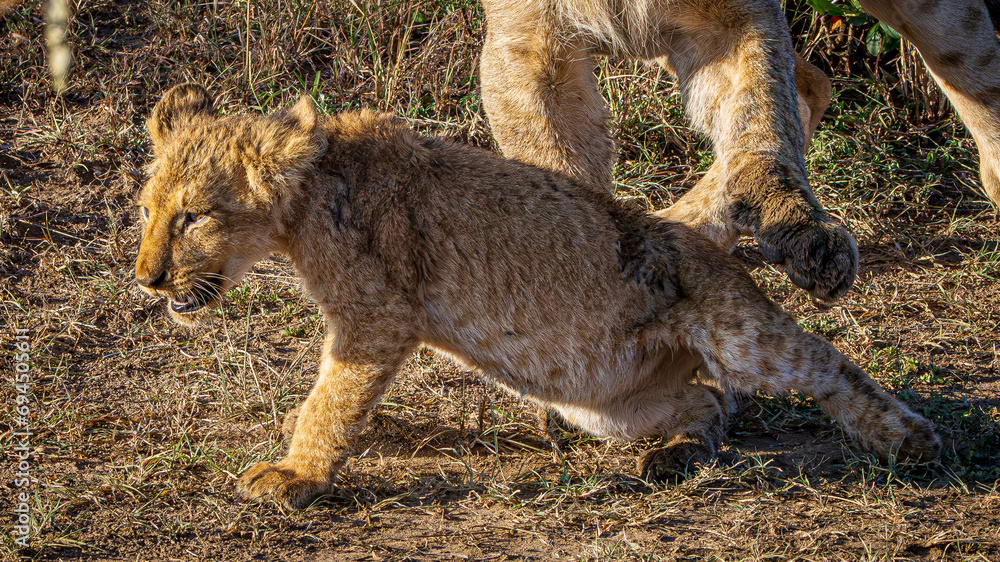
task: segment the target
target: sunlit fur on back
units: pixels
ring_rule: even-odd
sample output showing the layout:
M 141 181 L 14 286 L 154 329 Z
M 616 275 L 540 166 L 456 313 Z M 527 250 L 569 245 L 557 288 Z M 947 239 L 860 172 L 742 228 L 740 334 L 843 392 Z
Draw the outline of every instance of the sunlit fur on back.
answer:
M 721 442 L 727 413 L 719 388 L 781 392 L 794 387 L 812 396 L 861 445 L 882 456 L 935 457 L 940 445 L 931 425 L 888 394 L 822 338 L 802 332 L 794 320 L 762 294 L 738 262 L 686 226 L 653 217 L 560 175 L 466 146 L 418 136 L 399 120 L 365 111 L 320 118 L 306 97 L 289 110 L 264 117 L 214 118 L 204 89 L 186 84 L 169 91 L 159 103 L 149 124 L 156 151 L 150 179 L 139 200 L 149 213 L 136 267 L 137 279 L 152 292 L 170 296 L 172 313 L 182 322 L 197 318 L 258 259 L 272 251 L 287 254 L 329 326 L 317 382 L 297 414 L 286 421 L 292 435 L 288 456 L 276 464 L 260 463 L 241 476 L 238 489 L 247 498 L 268 497 L 297 509 L 330 490 L 351 442 L 405 360 L 421 343 L 448 354 L 515 394 L 556 410 L 569 421 L 597 435 L 623 439 L 672 435 L 669 445 L 646 454 L 639 464 L 644 476 L 660 480 L 685 469 L 689 462 L 711 458 Z M 201 280 L 222 279 L 206 296 L 196 291 Z M 699 384 L 696 375 L 715 381 L 712 385 Z

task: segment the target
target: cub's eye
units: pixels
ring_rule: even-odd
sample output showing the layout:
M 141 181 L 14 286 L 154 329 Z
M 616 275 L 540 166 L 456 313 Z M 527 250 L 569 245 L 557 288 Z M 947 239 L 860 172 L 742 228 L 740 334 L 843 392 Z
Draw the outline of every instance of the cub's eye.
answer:
M 209 216 L 205 213 L 187 213 L 185 216 L 184 226 L 187 227 L 191 226 L 196 225 L 202 222 Z

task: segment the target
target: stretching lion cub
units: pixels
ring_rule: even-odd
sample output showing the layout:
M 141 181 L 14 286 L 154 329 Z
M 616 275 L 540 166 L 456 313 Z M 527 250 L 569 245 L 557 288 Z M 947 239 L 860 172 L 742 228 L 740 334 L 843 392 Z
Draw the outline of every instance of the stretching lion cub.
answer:
M 150 179 L 139 197 L 145 230 L 136 265 L 136 279 L 150 294 L 168 296 L 171 315 L 181 323 L 194 323 L 260 259 L 274 252 L 287 253 L 329 326 L 318 381 L 301 407 L 287 457 L 276 464 L 259 463 L 240 477 L 239 490 L 247 499 L 268 496 L 289 508 L 301 508 L 331 489 L 352 441 L 402 364 L 420 343 L 445 352 L 512 392 L 559 412 L 565 419 L 594 434 L 621 439 L 673 435 L 670 445 L 644 455 L 643 476 L 662 479 L 694 458 L 707 459 L 721 443 L 726 412 L 715 387 L 698 384 L 696 374 L 711 377 L 724 389 L 778 393 L 794 388 L 811 395 L 861 445 L 883 457 L 898 453 L 920 460 L 934 459 L 941 447 L 932 425 L 886 392 L 822 338 L 803 332 L 792 318 L 764 296 L 738 262 L 690 228 L 647 215 L 562 176 L 466 146 L 418 136 L 395 118 L 365 112 L 319 117 L 307 97 L 290 109 L 265 117 L 213 117 L 211 96 L 202 87 L 188 84 L 172 88 L 157 105 L 148 124 L 155 150 Z

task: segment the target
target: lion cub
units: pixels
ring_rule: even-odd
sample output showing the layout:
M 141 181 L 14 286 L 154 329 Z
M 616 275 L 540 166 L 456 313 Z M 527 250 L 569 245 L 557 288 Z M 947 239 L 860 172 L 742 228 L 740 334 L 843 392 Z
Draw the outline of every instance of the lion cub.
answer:
M 931 424 L 890 395 L 821 337 L 803 332 L 792 318 L 764 296 L 737 261 L 685 225 L 658 219 L 559 175 L 459 144 L 420 137 L 398 120 L 366 111 L 321 118 L 305 96 L 293 108 L 267 116 L 213 117 L 210 94 L 199 86 L 187 84 L 170 89 L 154 109 L 149 125 L 155 154 L 150 177 L 139 198 L 145 232 L 136 263 L 136 279 L 147 292 L 168 297 L 170 314 L 181 323 L 193 323 L 224 295 L 256 261 L 274 252 L 288 254 L 329 327 L 318 380 L 300 409 L 287 457 L 275 464 L 259 463 L 240 477 L 239 490 L 248 499 L 268 496 L 288 508 L 302 508 L 331 489 L 351 442 L 405 360 L 421 343 L 450 355 L 510 391 L 558 412 L 568 421 L 596 435 L 628 440 L 648 436 L 674 436 L 668 446 L 645 454 L 640 466 L 645 477 L 662 478 L 714 454 L 723 437 L 726 412 L 719 389 L 780 393 L 795 388 L 813 397 L 855 441 L 878 455 L 933 459 L 941 446 Z M 697 375 L 716 380 L 717 385 L 699 384 Z

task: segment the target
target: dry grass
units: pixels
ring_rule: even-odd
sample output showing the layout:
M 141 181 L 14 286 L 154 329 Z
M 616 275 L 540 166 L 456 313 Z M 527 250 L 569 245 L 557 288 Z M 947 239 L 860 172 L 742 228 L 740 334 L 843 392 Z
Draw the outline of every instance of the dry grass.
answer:
M 54 96 L 46 68 L 42 14 L 35 5 L 18 6 L 0 22 L 0 314 L 5 373 L 13 358 L 12 329 L 29 328 L 32 337 L 33 507 L 36 528 L 29 550 L 16 552 L 10 535 L 3 536 L 0 552 L 29 559 L 194 560 L 402 559 L 411 558 L 666 560 L 1000 560 L 1000 463 L 1000 291 L 997 217 L 977 191 L 974 147 L 955 118 L 903 102 L 902 86 L 854 50 L 855 29 L 830 38 L 798 23 L 801 47 L 823 65 L 857 73 L 834 80 L 839 95 L 809 155 L 818 197 L 857 235 L 863 268 L 855 290 L 833 307 L 817 307 L 746 247 L 741 251 L 760 283 L 810 329 L 831 339 L 885 384 L 937 422 L 948 444 L 942 463 L 920 469 L 876 464 L 846 448 L 838 429 L 808 401 L 798 396 L 748 398 L 733 426 L 726 458 L 675 487 L 651 488 L 635 477 L 634 460 L 650 443 L 613 444 L 561 429 L 556 450 L 535 427 L 531 408 L 498 393 L 429 351 L 416 355 L 377 411 L 334 495 L 298 514 L 237 501 L 233 477 L 255 462 L 280 456 L 280 420 L 306 393 L 313 378 L 322 323 L 283 261 L 264 262 L 230 297 L 209 326 L 194 332 L 171 325 L 159 304 L 136 292 L 131 270 L 138 236 L 132 204 L 137 186 L 131 173 L 148 159 L 144 120 L 160 93 L 180 80 L 198 80 L 217 92 L 224 112 L 270 110 L 307 91 L 327 111 L 366 106 L 402 113 L 423 130 L 487 146 L 491 142 L 479 102 L 475 72 L 484 23 L 480 7 L 471 0 L 393 0 L 226 2 L 87 0 L 78 2 L 67 33 L 75 57 L 65 97 Z M 612 60 L 599 65 L 620 148 L 619 193 L 658 208 L 676 199 L 710 164 L 709 146 L 685 127 L 679 100 L 667 77 L 641 64 Z M 0 505 L 14 505 L 13 462 L 0 465 Z M 0 419 L 4 455 L 12 460 L 12 424 Z M 0 397 L 11 409 L 15 391 L 5 383 Z

